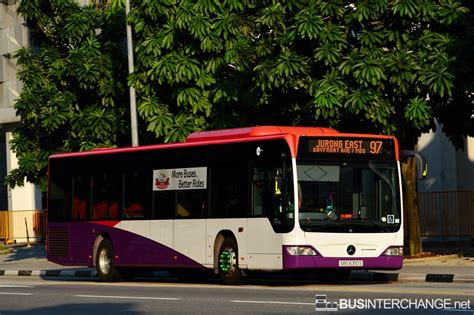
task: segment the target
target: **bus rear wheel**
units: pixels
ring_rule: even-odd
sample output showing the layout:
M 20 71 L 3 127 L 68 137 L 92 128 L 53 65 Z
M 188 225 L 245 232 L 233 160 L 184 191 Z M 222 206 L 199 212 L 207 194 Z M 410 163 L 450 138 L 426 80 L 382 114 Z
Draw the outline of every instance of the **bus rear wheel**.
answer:
M 225 284 L 239 284 L 241 280 L 241 271 L 238 265 L 238 250 L 236 242 L 233 238 L 226 238 L 221 245 L 219 252 L 218 261 L 218 268 L 219 274 L 221 278 Z
M 121 277 L 120 273 L 114 264 L 114 255 L 112 243 L 109 239 L 103 239 L 100 243 L 97 250 L 95 263 L 97 275 L 101 281 L 108 282 L 115 282 L 120 281 Z

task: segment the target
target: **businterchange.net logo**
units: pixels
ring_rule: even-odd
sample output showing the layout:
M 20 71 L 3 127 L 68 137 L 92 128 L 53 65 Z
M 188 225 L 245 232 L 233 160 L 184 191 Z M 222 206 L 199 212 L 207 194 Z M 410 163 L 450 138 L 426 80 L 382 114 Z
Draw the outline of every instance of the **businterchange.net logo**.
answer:
M 341 298 L 334 301 L 328 301 L 327 294 L 315 294 L 315 310 L 325 312 L 335 312 L 339 310 L 426 310 L 430 309 L 435 310 L 474 310 L 471 306 L 471 300 L 455 300 L 448 298 L 420 299 L 406 298 L 399 299 L 385 298 L 353 298 L 349 299 Z

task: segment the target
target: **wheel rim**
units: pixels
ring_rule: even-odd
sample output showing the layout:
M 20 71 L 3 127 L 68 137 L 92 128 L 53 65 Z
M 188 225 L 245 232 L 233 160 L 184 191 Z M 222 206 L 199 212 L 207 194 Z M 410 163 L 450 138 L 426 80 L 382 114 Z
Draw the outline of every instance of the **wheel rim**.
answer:
M 104 249 L 101 250 L 99 254 L 99 268 L 102 274 L 108 274 L 110 270 L 111 259 L 109 254 L 108 250 L 104 248 Z
M 237 261 L 236 254 L 233 248 L 225 248 L 221 253 L 219 257 L 219 265 L 220 271 L 224 274 L 228 275 L 232 275 L 235 271 L 236 269 Z

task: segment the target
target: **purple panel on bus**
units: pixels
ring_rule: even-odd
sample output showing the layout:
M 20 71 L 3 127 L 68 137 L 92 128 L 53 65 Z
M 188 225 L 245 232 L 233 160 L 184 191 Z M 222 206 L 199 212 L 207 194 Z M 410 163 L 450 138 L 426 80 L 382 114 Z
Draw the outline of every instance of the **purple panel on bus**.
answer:
M 66 231 L 62 240 L 55 236 L 48 241 L 48 260 L 63 265 L 76 265 L 93 266 L 93 248 L 96 237 L 100 234 L 107 234 L 112 242 L 116 258 L 115 262 L 116 266 L 131 267 L 170 267 L 202 268 L 202 265 L 188 257 L 164 245 L 137 234 L 122 230 L 114 227 L 111 220 L 103 223 L 84 222 L 66 223 L 49 223 L 50 234 L 59 230 Z M 65 247 L 69 249 L 66 251 L 57 250 Z
M 378 257 L 360 258 L 352 258 L 324 257 L 319 255 L 315 256 L 294 256 L 289 254 L 286 249 L 287 246 L 283 246 L 283 269 L 299 269 L 322 268 L 336 268 L 359 269 L 374 269 L 397 270 L 402 268 L 403 260 L 403 256 L 386 256 L 382 255 Z M 349 261 L 347 260 L 357 260 L 363 262 L 363 266 L 358 267 L 356 266 L 339 267 L 339 260 Z

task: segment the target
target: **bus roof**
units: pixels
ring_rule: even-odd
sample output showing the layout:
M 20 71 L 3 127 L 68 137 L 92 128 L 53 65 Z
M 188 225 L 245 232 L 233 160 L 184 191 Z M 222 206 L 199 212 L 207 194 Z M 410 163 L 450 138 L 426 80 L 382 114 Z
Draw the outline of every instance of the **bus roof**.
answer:
M 282 134 L 290 134 L 311 136 L 315 136 L 325 134 L 331 134 L 338 133 L 336 129 L 317 127 L 301 127 L 279 126 L 257 126 L 255 127 L 249 127 L 229 129 L 195 132 L 187 137 L 186 142 L 204 141 L 217 140 L 232 139 L 249 138 Z
M 338 134 L 337 130 L 329 128 L 313 127 L 268 126 L 257 126 L 255 127 L 248 127 L 207 131 L 195 132 L 189 135 L 184 143 L 177 143 L 157 144 L 147 145 L 136 147 L 108 148 L 96 148 L 88 151 L 78 152 L 59 153 L 49 156 L 52 158 L 56 158 L 91 155 L 129 152 L 160 149 L 175 147 L 195 146 L 202 144 L 212 144 L 247 141 L 254 139 L 284 138 L 287 134 L 297 138 L 301 135 L 314 136 L 325 134 Z
M 136 147 L 108 148 L 101 148 L 93 149 L 89 151 L 53 154 L 50 158 L 56 158 L 93 155 L 109 154 L 129 152 L 144 151 L 179 147 L 196 146 L 210 144 L 217 144 L 237 142 L 242 142 L 254 140 L 261 140 L 280 139 L 284 138 L 289 142 L 293 157 L 296 153 L 298 140 L 301 136 L 315 137 L 320 136 L 338 137 L 336 136 L 352 137 L 357 136 L 361 137 L 382 138 L 393 138 L 388 136 L 361 134 L 350 134 L 340 133 L 336 130 L 331 128 L 317 127 L 270 126 L 256 126 L 254 127 L 248 127 L 207 131 L 195 132 L 189 135 L 184 143 L 155 144 Z

